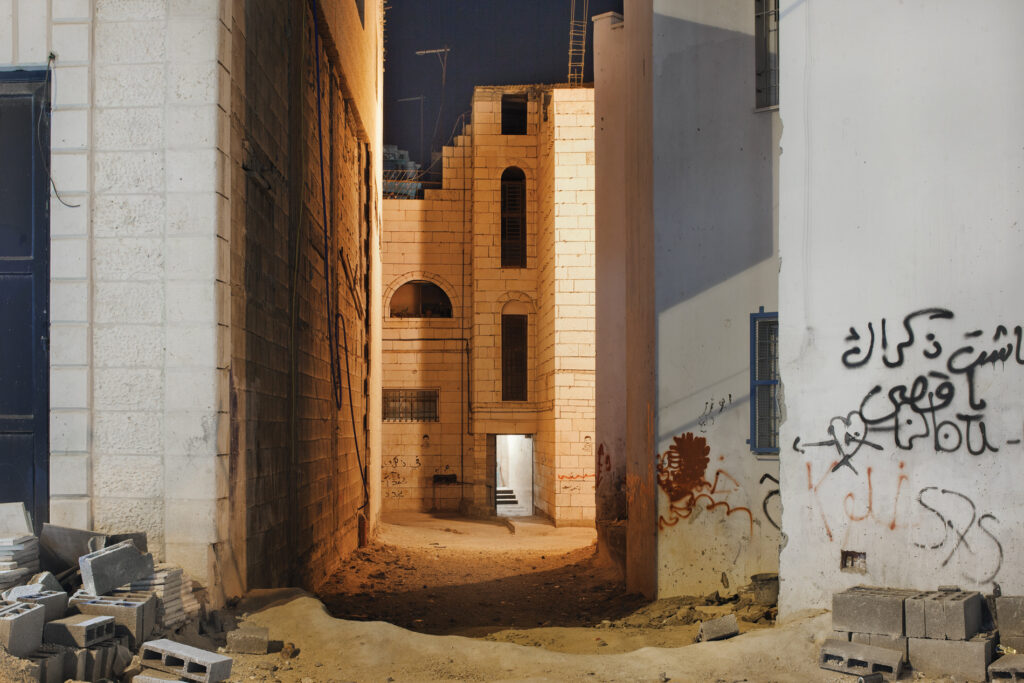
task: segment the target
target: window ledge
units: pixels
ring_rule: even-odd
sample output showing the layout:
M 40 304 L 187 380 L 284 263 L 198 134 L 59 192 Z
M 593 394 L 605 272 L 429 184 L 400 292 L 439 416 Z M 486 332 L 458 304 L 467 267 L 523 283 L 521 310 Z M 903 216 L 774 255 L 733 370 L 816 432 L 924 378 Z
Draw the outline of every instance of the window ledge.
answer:
M 767 112 L 778 111 L 780 106 L 776 104 L 777 105 L 773 105 L 765 107 L 755 107 L 754 110 L 755 113 Z

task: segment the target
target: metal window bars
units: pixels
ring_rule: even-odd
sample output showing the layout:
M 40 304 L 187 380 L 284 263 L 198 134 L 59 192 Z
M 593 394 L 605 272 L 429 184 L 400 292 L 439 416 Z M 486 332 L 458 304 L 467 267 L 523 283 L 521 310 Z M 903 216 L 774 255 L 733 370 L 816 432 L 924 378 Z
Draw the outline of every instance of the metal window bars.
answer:
M 382 419 L 386 422 L 434 422 L 439 421 L 438 405 L 439 389 L 383 389 Z
M 750 431 L 749 444 L 753 452 L 763 454 L 779 454 L 779 435 L 780 413 L 778 398 L 779 377 L 778 356 L 778 314 L 773 312 L 765 313 L 762 306 L 758 313 L 752 313 L 750 317 Z
M 778 40 L 779 26 L 779 9 L 778 0 L 755 0 L 755 37 L 756 105 L 758 109 L 778 106 L 779 101 L 779 44 Z

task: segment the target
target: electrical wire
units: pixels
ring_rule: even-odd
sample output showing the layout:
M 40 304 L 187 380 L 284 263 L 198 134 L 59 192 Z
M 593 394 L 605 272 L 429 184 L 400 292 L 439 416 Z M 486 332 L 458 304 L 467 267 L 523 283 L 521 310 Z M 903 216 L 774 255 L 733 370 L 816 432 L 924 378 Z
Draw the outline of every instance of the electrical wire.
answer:
M 36 139 L 44 169 L 55 196 L 60 203 L 69 208 L 79 208 L 82 204 L 71 204 L 64 200 L 55 184 L 50 171 L 50 165 L 48 159 L 48 154 L 49 150 L 44 150 L 40 136 L 43 113 L 48 113 L 49 108 L 41 105 L 36 127 Z M 52 66 L 56 59 L 56 55 L 51 51 L 48 56 L 46 73 L 44 79 L 44 95 L 45 101 L 48 105 L 50 100 L 49 96 L 50 78 L 52 71 Z

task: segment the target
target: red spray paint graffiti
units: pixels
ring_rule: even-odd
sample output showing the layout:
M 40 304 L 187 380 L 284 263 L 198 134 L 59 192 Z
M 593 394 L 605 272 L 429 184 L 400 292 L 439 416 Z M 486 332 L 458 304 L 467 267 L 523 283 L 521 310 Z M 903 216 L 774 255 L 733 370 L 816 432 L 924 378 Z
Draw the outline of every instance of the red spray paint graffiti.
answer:
M 657 468 L 659 485 L 670 498 L 669 517 L 659 516 L 659 531 L 675 525 L 681 520 L 692 516 L 699 501 L 707 500 L 706 510 L 724 507 L 727 517 L 738 512 L 746 513 L 750 521 L 750 529 L 753 533 L 753 515 L 747 507 L 732 507 L 725 501 L 715 499 L 714 494 L 718 492 L 719 478 L 724 475 L 736 484 L 736 480 L 723 470 L 717 470 L 713 485 L 705 477 L 709 461 L 710 447 L 704 437 L 695 437 L 691 432 L 674 438 L 674 442 L 667 451 L 659 456 Z

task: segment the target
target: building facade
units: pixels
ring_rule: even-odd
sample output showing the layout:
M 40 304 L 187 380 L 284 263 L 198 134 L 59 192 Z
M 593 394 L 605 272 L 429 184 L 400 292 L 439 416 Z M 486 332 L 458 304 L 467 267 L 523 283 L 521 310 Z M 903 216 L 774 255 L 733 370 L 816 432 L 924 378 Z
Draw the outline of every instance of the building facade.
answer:
M 18 217 L 15 240 L 0 240 L 0 283 L 6 324 L 15 332 L 0 364 L 0 412 L 30 415 L 20 423 L 0 421 L 0 461 L 9 476 L 0 498 L 27 501 L 36 521 L 104 531 L 145 531 L 156 558 L 178 564 L 211 587 L 215 601 L 253 587 L 300 583 L 316 586 L 372 528 L 379 510 L 378 478 L 367 475 L 379 461 L 379 433 L 367 427 L 379 418 L 379 257 L 382 6 L 379 2 L 248 3 L 237 1 L 13 0 L 0 4 L 0 83 L 4 105 L 4 187 L 36 169 L 30 185 L 3 195 L 3 213 Z
M 462 510 L 477 514 L 544 514 L 561 526 L 594 523 L 595 452 L 594 447 L 594 129 L 592 89 L 543 86 L 477 87 L 472 100 L 471 121 L 443 152 L 443 187 L 425 190 L 423 199 L 384 199 L 383 249 L 383 510 Z

